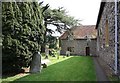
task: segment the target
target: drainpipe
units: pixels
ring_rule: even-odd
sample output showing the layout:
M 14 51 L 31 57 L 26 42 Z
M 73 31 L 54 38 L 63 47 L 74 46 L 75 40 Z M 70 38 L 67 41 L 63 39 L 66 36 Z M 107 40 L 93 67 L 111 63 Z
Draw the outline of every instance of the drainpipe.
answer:
M 114 68 L 116 76 L 118 72 L 117 68 L 118 69 L 117 67 L 118 63 L 117 64 L 118 60 L 118 33 L 117 29 L 118 31 L 117 22 L 117 2 L 119 1 L 115 0 L 115 68 Z

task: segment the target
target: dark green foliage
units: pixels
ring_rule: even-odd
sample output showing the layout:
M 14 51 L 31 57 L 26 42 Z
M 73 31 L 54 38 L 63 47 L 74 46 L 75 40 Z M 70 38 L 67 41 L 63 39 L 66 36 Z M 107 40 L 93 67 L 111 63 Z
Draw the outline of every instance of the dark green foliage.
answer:
M 69 15 L 67 15 L 67 13 L 65 9 L 64 10 L 62 6 L 61 8 L 56 9 L 52 9 L 48 8 L 43 14 L 45 23 L 45 25 L 51 25 L 49 24 L 56 26 L 57 27 L 56 30 L 57 31 L 61 33 L 62 32 L 64 31 L 62 30 L 66 30 L 70 27 L 80 25 L 79 21 L 81 20 L 76 19 L 73 17 Z
M 41 9 L 38 4 L 37 2 L 3 2 L 2 5 L 2 26 L 3 40 L 2 53 L 3 67 L 3 73 L 14 71 L 20 69 L 22 67 L 28 67 L 31 60 L 30 58 L 33 54 L 34 52 L 39 51 L 40 51 L 41 44 L 43 43 L 43 34 L 45 31 L 45 27 L 43 25 L 43 17 L 41 13 L 42 13 Z
M 46 43 L 49 43 L 49 48 L 51 48 L 52 50 L 52 48 L 56 49 L 57 47 L 57 38 L 53 36 L 49 35 L 47 35 L 46 38 Z

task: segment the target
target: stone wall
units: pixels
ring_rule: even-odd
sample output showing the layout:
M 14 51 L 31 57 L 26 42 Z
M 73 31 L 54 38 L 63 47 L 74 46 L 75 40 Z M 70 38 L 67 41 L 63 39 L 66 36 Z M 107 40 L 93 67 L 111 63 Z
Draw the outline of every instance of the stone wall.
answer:
M 83 40 L 61 40 L 61 54 L 65 54 L 67 50 L 67 47 L 74 47 L 74 52 L 70 53 L 76 55 L 86 55 L 86 52 L 87 42 L 84 38 Z M 94 38 L 93 41 L 92 39 L 90 43 L 89 41 L 90 53 L 92 55 L 96 55 L 96 41 Z
M 99 57 L 98 59 L 100 63 L 106 71 L 107 75 L 113 74 L 114 72 L 114 64 L 115 52 L 114 48 L 115 50 L 115 40 L 114 42 L 115 38 L 115 22 L 114 9 L 115 5 L 114 7 L 114 2 L 108 2 L 104 4 L 106 5 L 105 6 L 103 10 L 103 11 L 98 27 L 98 33 L 97 46 L 98 50 L 97 48 L 97 53 Z M 105 42 L 106 38 L 106 23 L 108 20 L 108 26 L 109 36 L 108 40 L 109 38 L 109 46 L 107 46 Z M 118 37 L 119 37 L 120 40 L 120 32 Z M 119 20 L 118 24 L 119 22 L 118 26 L 119 26 L 120 26 Z M 120 27 L 118 27 L 119 29 Z M 119 50 L 120 52 L 120 49 Z

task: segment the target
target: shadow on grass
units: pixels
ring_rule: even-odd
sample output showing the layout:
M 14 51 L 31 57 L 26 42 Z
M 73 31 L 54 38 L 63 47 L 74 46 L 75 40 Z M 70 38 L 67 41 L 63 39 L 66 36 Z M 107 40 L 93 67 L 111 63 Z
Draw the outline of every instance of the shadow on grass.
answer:
M 16 80 L 11 83 L 25 81 L 96 81 L 96 76 L 93 62 L 91 57 L 77 56 L 75 56 L 57 63 L 51 65 L 44 69 L 42 69 L 41 73 L 33 74 L 31 74 Z
M 13 72 L 2 74 L 2 77 L 3 79 L 14 76 L 21 73 L 28 73 L 24 71 L 26 70 L 22 69 L 16 72 L 15 71 Z

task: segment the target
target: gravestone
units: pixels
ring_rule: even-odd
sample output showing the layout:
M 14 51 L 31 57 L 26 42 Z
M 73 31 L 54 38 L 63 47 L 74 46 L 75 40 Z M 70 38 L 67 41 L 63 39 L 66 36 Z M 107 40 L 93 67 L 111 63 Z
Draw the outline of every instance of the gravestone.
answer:
M 41 57 L 40 52 L 35 52 L 32 57 L 32 61 L 30 65 L 30 72 L 32 73 L 36 73 L 41 71 Z
M 45 50 L 45 56 L 46 54 L 45 59 L 48 59 L 49 51 L 49 45 L 46 45 Z
M 60 51 L 59 49 L 57 52 L 57 59 L 59 59 Z
M 70 55 L 70 51 L 66 51 L 66 56 L 69 57 Z

